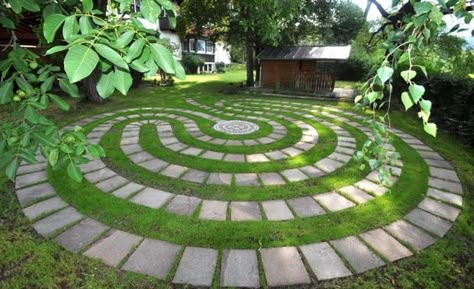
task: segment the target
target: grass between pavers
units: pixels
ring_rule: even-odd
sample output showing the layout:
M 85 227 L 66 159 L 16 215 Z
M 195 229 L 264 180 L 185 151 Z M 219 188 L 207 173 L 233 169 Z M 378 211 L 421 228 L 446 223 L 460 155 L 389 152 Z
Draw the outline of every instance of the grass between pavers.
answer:
M 169 241 L 179 244 L 217 248 L 253 248 L 308 244 L 319 241 L 335 239 L 350 235 L 361 233 L 370 229 L 382 226 L 400 218 L 416 205 L 423 197 L 427 187 L 428 168 L 419 155 L 405 144 L 400 141 L 396 146 L 406 161 L 400 179 L 394 186 L 391 192 L 361 206 L 336 213 L 331 213 L 323 216 L 279 222 L 262 221 L 258 222 L 224 222 L 200 220 L 168 213 L 163 210 L 152 209 L 131 203 L 100 191 L 91 184 L 87 183 L 77 184 L 62 173 L 50 173 L 50 183 L 57 189 L 58 194 L 84 214 L 100 221 L 110 226 L 144 236 Z
M 417 255 L 357 276 L 321 282 L 308 288 L 317 288 L 338 289 L 342 288 L 359 289 L 373 289 L 410 288 L 451 289 L 474 288 L 474 240 L 474 195 L 474 153 L 472 148 L 462 145 L 456 137 L 442 132 L 435 139 L 424 133 L 416 115 L 393 111 L 390 116 L 397 127 L 419 138 L 453 163 L 463 183 L 465 189 L 463 210 L 453 227 L 443 239 L 439 240 L 431 247 L 422 251 Z M 13 185 L 0 176 L 0 288 L 56 288 L 60 286 L 67 288 L 111 288 L 115 289 L 146 288 L 171 288 L 168 283 L 139 274 L 118 271 L 92 259 L 65 251 L 53 242 L 45 239 L 32 231 L 31 224 L 24 216 L 17 202 Z M 207 91 L 206 97 L 213 98 L 213 91 L 217 92 L 243 80 L 245 76 L 244 70 L 220 75 L 202 75 L 189 77 L 185 82 L 178 81 L 176 87 L 168 88 L 144 88 L 133 90 L 131 96 L 125 97 L 116 95 L 104 106 L 72 101 L 73 110 L 66 113 L 56 110 L 51 110 L 54 119 L 59 123 L 64 124 L 80 118 L 123 108 L 165 104 L 169 98 L 175 99 L 189 95 L 189 91 Z M 334 105 L 340 108 L 350 109 L 352 104 L 311 100 L 302 102 Z M 0 112 L 0 119 L 8 119 L 8 114 Z M 292 286 L 296 289 L 302 286 Z
M 132 163 L 129 159 L 119 148 L 121 129 L 130 121 L 126 121 L 115 126 L 113 130 L 104 136 L 101 143 L 106 151 L 107 157 L 104 161 L 115 171 L 136 182 L 171 192 L 197 196 L 208 199 L 237 200 L 263 200 L 295 197 L 325 192 L 353 183 L 363 178 L 369 172 L 359 170 L 356 162 L 351 160 L 347 165 L 326 176 L 301 182 L 291 183 L 283 187 L 279 186 L 250 187 L 207 185 L 202 185 L 170 178 L 149 171 Z M 246 164 L 207 160 L 183 155 L 168 150 L 160 145 L 157 139 L 155 130 L 151 128 L 148 135 L 142 130 L 140 141 L 145 150 L 165 160 L 194 168 L 203 169 L 209 171 L 227 171 L 231 172 L 264 170 L 271 171 L 311 164 L 331 153 L 334 149 L 335 133 L 321 125 L 313 123 L 318 127 L 318 131 L 323 132 L 322 138 L 315 148 L 309 152 L 285 161 L 271 162 L 267 164 Z M 354 135 L 359 148 L 367 137 L 353 127 L 345 126 L 347 130 Z M 324 138 L 329 138 L 329 144 L 324 146 Z

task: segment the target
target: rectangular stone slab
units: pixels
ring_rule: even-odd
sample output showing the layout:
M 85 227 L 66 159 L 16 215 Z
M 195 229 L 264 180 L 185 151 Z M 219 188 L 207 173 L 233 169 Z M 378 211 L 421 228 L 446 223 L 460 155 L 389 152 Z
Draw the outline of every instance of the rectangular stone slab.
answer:
M 364 179 L 354 184 L 357 188 L 358 187 L 363 190 L 374 194 L 378 196 L 380 196 L 384 194 L 388 191 L 388 188 L 381 186 L 366 179 Z
M 160 174 L 173 178 L 178 178 L 188 170 L 188 169 L 189 168 L 178 165 L 176 165 L 172 164 L 160 172 Z
M 316 167 L 327 173 L 330 173 L 336 170 L 344 165 L 344 163 L 327 158 L 321 160 L 316 163 L 315 164 Z
M 344 277 L 352 275 L 350 271 L 345 265 L 344 263 L 337 254 L 328 243 L 324 242 L 325 243 L 317 243 L 309 245 L 301 246 L 300 248 L 309 265 L 316 276 L 318 280 L 324 280 L 336 278 Z
M 162 160 L 154 158 L 154 159 L 149 160 L 141 163 L 139 164 L 138 165 L 152 172 L 158 172 L 170 164 Z
M 174 196 L 173 194 L 159 190 L 147 187 L 136 195 L 130 199 L 131 202 L 142 205 L 152 208 L 159 208 L 163 206 L 166 202 Z
M 356 271 L 357 273 L 361 273 L 384 265 L 384 262 L 378 257 L 360 240 L 353 236 L 350 236 L 342 239 L 336 240 L 330 242 L 333 247 L 345 258 Z
M 182 195 L 178 195 L 174 198 L 173 198 L 166 208 L 167 211 L 170 212 L 181 215 L 185 215 L 189 216 L 192 215 L 195 210 L 202 200 L 198 198 Z
M 231 185 L 232 181 L 232 174 L 226 173 L 210 173 L 206 183 L 208 184 L 223 185 Z
M 47 163 L 38 163 L 36 164 L 21 165 L 17 171 L 17 175 L 20 175 L 32 173 L 34 172 L 46 170 L 47 166 Z
M 182 284 L 187 284 L 195 286 L 211 286 L 216 265 L 218 252 L 213 249 L 193 247 L 187 247 L 185 250 L 180 262 L 173 280 L 173 283 Z
M 204 183 L 207 178 L 208 178 L 209 174 L 209 173 L 202 171 L 193 169 L 189 169 L 181 178 L 183 180 L 198 183 Z
M 36 184 L 43 182 L 47 180 L 47 172 L 44 170 L 40 171 L 39 171 L 32 173 L 21 175 L 16 177 L 15 188 L 17 189 L 22 188 Z
M 436 215 L 454 222 L 459 214 L 460 213 L 460 209 L 451 206 L 432 199 L 430 198 L 425 198 L 423 201 L 418 204 L 418 207 L 431 213 Z
M 260 173 L 259 176 L 261 180 L 263 185 L 282 185 L 286 184 L 286 181 L 277 173 Z
M 463 203 L 462 197 L 459 195 L 451 193 L 436 189 L 432 188 L 428 188 L 427 195 L 432 198 L 446 202 L 460 207 Z
M 388 232 L 393 235 L 398 239 L 407 243 L 411 246 L 417 250 L 421 250 L 433 244 L 437 240 L 421 229 L 402 220 L 399 220 L 385 227 Z
M 66 208 L 40 220 L 33 224 L 33 226 L 37 232 L 46 237 L 51 235 L 58 230 L 63 228 L 76 222 L 83 218 L 83 217 L 78 211 L 71 207 Z
M 266 216 L 268 220 L 277 221 L 293 219 L 294 217 L 291 211 L 285 202 L 286 201 L 280 200 L 272 200 L 270 201 L 266 201 L 262 202 L 262 206 Z
M 451 181 L 460 183 L 460 181 L 455 171 L 450 169 L 446 169 L 434 167 L 429 167 L 430 173 L 430 175 L 434 177 Z
M 104 238 L 98 241 L 91 246 L 88 250 L 84 252 L 84 255 L 93 258 L 99 259 L 106 264 L 114 267 L 118 266 L 123 259 L 132 251 L 132 249 L 140 243 L 142 239 L 142 237 L 118 230 L 108 233 Z
M 299 217 L 303 218 L 308 217 L 325 214 L 326 213 L 324 209 L 317 203 L 316 203 L 314 199 L 310 197 L 302 197 L 300 198 L 292 199 L 288 200 L 288 203 L 296 214 Z
M 431 187 L 447 191 L 458 194 L 463 194 L 463 189 L 460 183 L 454 182 L 449 181 L 430 177 L 428 180 L 428 185 Z
M 296 247 L 279 247 L 277 248 L 261 249 L 261 255 L 265 274 L 268 286 L 272 287 L 277 286 L 284 286 L 308 284 L 311 282 L 309 276 L 298 252 Z
M 95 185 L 98 189 L 104 192 L 110 192 L 130 182 L 125 178 L 121 176 L 117 175 L 109 179 L 107 179 L 96 184 Z
M 350 185 L 350 186 L 343 187 L 339 189 L 340 192 L 346 195 L 355 201 L 359 204 L 361 204 L 373 199 L 374 199 L 374 197 L 361 190 L 354 186 Z
M 63 200 L 58 197 L 55 197 L 51 198 L 35 204 L 29 207 L 23 209 L 23 213 L 31 220 L 36 218 L 43 214 L 57 210 L 64 207 L 68 206 Z
M 84 178 L 88 181 L 94 184 L 106 179 L 110 178 L 116 175 L 116 173 L 111 170 L 107 168 L 104 168 L 97 171 L 92 172 L 84 175 Z
M 144 186 L 134 183 L 128 183 L 128 184 L 112 192 L 113 195 L 120 198 L 127 198 L 134 193 L 138 192 L 139 191 L 144 188 Z
M 253 173 L 238 173 L 234 175 L 235 177 L 235 181 L 236 185 L 243 186 L 255 186 L 259 185 L 257 174 Z
M 24 207 L 38 200 L 51 196 L 56 195 L 56 193 L 53 187 L 48 183 L 41 183 L 43 184 L 34 185 L 34 186 L 22 189 L 16 191 L 17 197 L 21 206 Z
M 87 218 L 70 228 L 55 238 L 55 241 L 63 247 L 72 252 L 78 252 L 90 244 L 94 241 L 103 233 L 108 229 L 108 227 L 90 218 Z
M 204 200 L 202 204 L 199 216 L 200 219 L 217 220 L 226 220 L 228 203 L 224 201 L 220 201 Z
M 231 220 L 234 221 L 258 220 L 261 220 L 261 215 L 260 208 L 257 202 L 231 202 Z
M 431 214 L 420 209 L 415 209 L 408 213 L 404 218 L 410 222 L 420 227 L 429 232 L 433 233 L 439 237 L 443 237 L 449 230 L 452 226 L 452 223 L 441 218 L 437 216 Z
M 335 192 L 327 192 L 329 193 L 325 193 L 319 194 L 313 197 L 313 198 L 330 211 L 332 212 L 341 210 L 349 208 L 355 206 L 355 204 L 347 199 L 340 195 Z
M 305 180 L 309 178 L 308 176 L 298 169 L 289 169 L 281 172 L 282 175 L 290 182 L 296 182 Z
M 239 287 L 258 288 L 260 285 L 259 276 L 257 255 L 255 250 L 224 250 L 222 259 L 221 270 L 221 286 L 226 287 Z
M 381 229 L 374 229 L 376 230 L 369 231 L 360 235 L 361 238 L 365 241 L 378 252 L 382 255 L 388 260 L 392 262 L 412 255 L 411 251 L 404 246 L 394 238 L 387 233 Z
M 181 248 L 180 246 L 159 240 L 149 239 L 145 239 L 132 254 L 121 268 L 123 270 L 140 273 L 156 277 L 161 279 L 165 279 L 175 261 L 178 254 Z

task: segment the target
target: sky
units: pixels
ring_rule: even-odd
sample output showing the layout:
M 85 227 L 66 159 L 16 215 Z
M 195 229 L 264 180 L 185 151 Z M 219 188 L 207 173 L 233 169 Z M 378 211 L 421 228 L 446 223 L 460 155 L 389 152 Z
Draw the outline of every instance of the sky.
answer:
M 465 39 L 469 42 L 469 46 L 474 47 L 474 37 L 472 37 L 471 32 L 474 28 L 474 20 L 468 25 L 464 24 L 463 20 L 459 21 L 454 15 L 445 15 L 442 19 L 446 22 L 448 29 L 449 29 L 458 23 L 461 25 L 461 28 L 466 28 L 469 30 L 454 34 Z M 375 6 L 371 4 L 371 9 L 369 10 L 368 19 L 369 21 L 378 19 L 380 16 L 380 14 Z M 380 0 L 378 1 L 389 13 L 391 6 L 392 0 Z M 367 0 L 350 0 L 354 3 L 361 7 L 362 10 L 365 10 L 367 2 Z

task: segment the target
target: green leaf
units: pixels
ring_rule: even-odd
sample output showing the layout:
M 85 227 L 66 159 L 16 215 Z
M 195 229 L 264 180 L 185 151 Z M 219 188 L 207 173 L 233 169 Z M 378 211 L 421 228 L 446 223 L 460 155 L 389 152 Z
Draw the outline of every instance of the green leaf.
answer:
M 46 18 L 43 25 L 43 34 L 47 42 L 47 43 L 51 43 L 54 39 L 57 31 L 64 21 L 66 17 L 65 15 L 61 14 L 52 14 L 47 17 Z
M 357 95 L 354 99 L 354 103 L 358 103 L 362 100 L 363 96 L 361 95 Z
M 64 67 L 67 75 L 71 83 L 74 83 L 83 79 L 91 74 L 99 62 L 99 58 L 95 51 L 94 51 L 88 47 L 81 45 L 78 45 L 71 47 L 66 55 L 64 62 Z
M 20 14 L 20 13 L 22 10 L 22 4 L 21 0 L 10 0 L 7 2 L 11 5 L 10 6 L 12 9 L 16 14 Z
M 421 70 L 425 77 L 428 78 L 428 73 L 425 67 L 425 66 L 418 65 L 414 65 L 417 67 Z
M 68 49 L 68 46 L 55 46 L 51 48 L 46 51 L 45 56 L 48 55 L 49 55 Z
M 417 73 L 415 72 L 417 71 L 411 70 L 405 70 L 400 73 L 402 78 L 407 82 L 408 82 L 414 78 L 415 78 Z
M 370 103 L 372 103 L 379 97 L 379 93 L 377 92 L 373 92 L 375 91 L 368 93 L 366 96 Z
M 18 167 L 18 163 L 16 158 L 9 163 L 5 170 L 5 173 L 10 180 L 14 180 L 16 175 L 16 172 Z
M 436 137 L 437 133 L 437 125 L 434 123 L 426 123 L 425 122 L 424 127 L 425 132 L 433 136 L 434 137 Z
M 15 29 L 15 23 L 9 18 L 5 16 L 1 17 L 0 18 L 0 23 L 4 28 L 11 29 Z
M 184 80 L 186 77 L 185 71 L 183 67 L 179 61 L 174 60 L 174 64 L 175 76 L 179 79 Z
M 82 182 L 83 177 L 79 167 L 72 161 L 70 161 L 67 167 L 67 172 L 70 178 L 71 177 L 74 181 L 78 182 Z
M 40 87 L 40 89 L 42 93 L 46 93 L 47 91 L 51 90 L 52 87 L 55 80 L 55 78 L 54 76 L 50 76 L 44 81 Z
M 56 95 L 52 94 L 49 94 L 50 99 L 58 106 L 58 108 L 64 111 L 68 111 L 70 107 L 69 104 Z
M 57 164 L 58 159 L 59 155 L 59 151 L 58 149 L 54 149 L 50 151 L 48 157 L 49 164 L 53 167 Z
M 409 60 L 409 54 L 406 52 L 404 52 L 399 58 L 397 62 L 399 64 L 401 64 Z
M 161 13 L 161 9 L 159 5 L 153 0 L 142 0 L 140 3 L 140 11 L 144 18 L 152 23 L 156 23 L 156 22 L 158 18 Z
M 133 59 L 134 59 L 140 55 L 143 49 L 145 42 L 145 40 L 141 38 L 132 43 L 127 54 L 124 58 L 129 64 Z
M 29 121 L 34 124 L 37 124 L 39 120 L 40 116 L 36 110 L 30 105 L 28 105 L 25 110 L 25 118 Z
M 427 2 L 418 2 L 414 4 L 414 8 L 417 15 L 421 15 L 430 12 L 433 6 L 431 3 Z
M 425 112 L 429 112 L 431 111 L 432 103 L 431 101 L 427 100 L 421 100 L 419 103 L 420 106 L 422 110 L 427 111 Z
M 110 96 L 114 91 L 115 90 L 114 81 L 114 76 L 113 78 L 114 73 L 115 72 L 111 71 L 107 74 L 101 74 L 101 76 L 96 86 L 96 88 L 99 94 L 102 98 L 106 98 Z
M 94 46 L 95 50 L 103 57 L 111 62 L 117 66 L 126 70 L 128 70 L 129 69 L 127 64 L 117 52 L 109 47 L 103 44 L 96 43 Z
M 151 51 L 153 58 L 159 67 L 160 68 L 166 73 L 171 74 L 175 74 L 174 67 L 174 59 L 172 54 L 169 49 L 162 45 L 157 43 L 155 43 L 151 45 Z
M 85 35 L 91 34 L 93 30 L 92 26 L 88 17 L 86 16 L 82 16 L 79 21 L 79 25 L 81 33 Z
M 8 81 L 8 82 L 1 83 L 0 90 L 0 104 L 5 104 L 9 103 L 12 99 L 13 95 L 13 83 L 12 81 Z
M 383 84 L 384 83 L 390 79 L 393 74 L 394 70 L 391 67 L 385 66 L 381 67 L 377 70 L 377 75 Z
M 27 93 L 34 93 L 34 89 L 32 85 L 24 79 L 20 77 L 18 79 L 17 77 L 15 81 L 19 88 Z
M 144 65 L 139 59 L 137 59 L 130 63 L 130 67 L 135 70 L 139 72 L 144 73 L 149 71 L 149 68 Z
M 42 144 L 49 147 L 56 147 L 56 145 L 54 142 L 55 140 L 44 135 L 36 132 L 33 132 L 32 136 Z
M 73 84 L 72 84 L 66 79 L 60 79 L 59 81 L 59 85 L 61 89 L 69 95 L 74 98 L 78 98 L 80 96 L 79 93 L 77 85 Z
M 116 43 L 117 47 L 117 48 L 121 49 L 124 48 L 129 45 L 131 41 L 132 41 L 135 34 L 135 32 L 133 31 L 128 31 L 124 33 L 117 39 Z
M 78 23 L 75 15 L 70 15 L 72 16 L 69 16 L 65 19 L 62 31 L 63 37 L 66 41 L 67 40 L 73 35 L 74 35 L 78 34 L 79 30 L 79 25 Z
M 414 103 L 418 103 L 419 99 L 423 96 L 425 92 L 425 88 L 423 86 L 415 84 L 413 84 L 409 86 L 409 91 Z
M 34 12 L 39 12 L 40 10 L 40 8 L 38 4 L 33 0 L 22 0 L 22 4 L 23 8 L 24 8 L 29 11 Z
M 92 11 L 93 7 L 93 1 L 91 0 L 82 0 L 83 6 L 83 8 L 85 12 L 89 12 Z
M 116 69 L 113 76 L 114 85 L 116 89 L 124 95 L 126 95 L 132 84 L 133 80 L 129 72 L 118 69 Z
M 407 110 L 413 106 L 413 103 L 411 99 L 409 94 L 407 92 L 403 92 L 401 95 L 401 99 L 403 104 L 405 108 L 405 110 Z

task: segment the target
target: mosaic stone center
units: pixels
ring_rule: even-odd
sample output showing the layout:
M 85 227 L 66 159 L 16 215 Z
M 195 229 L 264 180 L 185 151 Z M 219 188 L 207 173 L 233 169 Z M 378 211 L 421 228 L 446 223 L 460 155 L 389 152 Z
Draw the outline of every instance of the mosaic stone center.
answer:
M 215 124 L 213 128 L 214 130 L 228 134 L 233 135 L 241 135 L 253 133 L 259 129 L 259 126 L 256 124 L 251 122 L 239 120 L 232 120 L 228 121 L 220 121 Z

